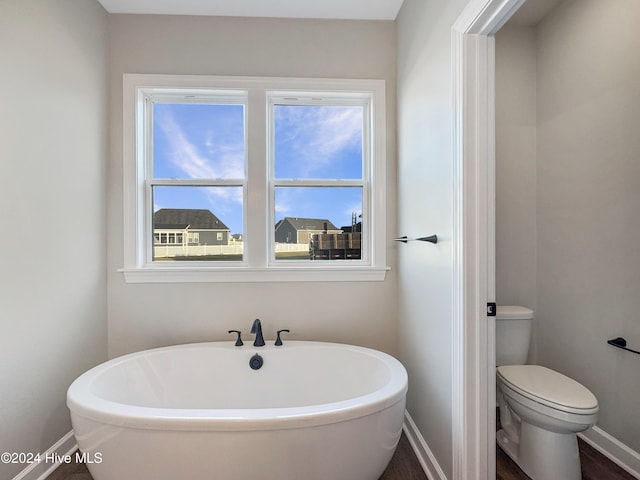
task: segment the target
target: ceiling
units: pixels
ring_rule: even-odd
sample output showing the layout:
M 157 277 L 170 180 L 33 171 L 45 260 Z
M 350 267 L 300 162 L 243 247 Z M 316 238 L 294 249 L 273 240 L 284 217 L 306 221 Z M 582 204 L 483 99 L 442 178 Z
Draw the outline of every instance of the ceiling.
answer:
M 539 22 L 559 4 L 563 0 L 527 0 L 511 18 L 509 21 L 510 24 L 515 25 L 535 27 Z
M 394 20 L 404 0 L 98 0 L 109 13 L 148 14 L 225 16 L 272 17 L 287 18 L 355 19 L 368 20 Z

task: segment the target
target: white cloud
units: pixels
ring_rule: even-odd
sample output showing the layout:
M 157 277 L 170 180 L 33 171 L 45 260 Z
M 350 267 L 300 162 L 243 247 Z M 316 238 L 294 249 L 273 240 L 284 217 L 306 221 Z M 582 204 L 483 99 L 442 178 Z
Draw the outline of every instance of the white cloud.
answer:
M 156 118 L 156 123 L 160 128 L 166 139 L 168 150 L 166 154 L 167 161 L 183 173 L 186 178 L 228 179 L 232 178 L 239 179 L 244 177 L 244 145 L 223 142 L 218 139 L 213 131 L 206 132 L 206 137 L 200 149 L 196 142 L 191 140 L 180 125 L 168 111 L 164 110 Z M 228 200 L 242 204 L 242 191 L 238 188 L 219 188 L 208 188 L 204 191 L 212 203 Z
M 293 209 L 294 205 L 296 205 L 295 195 L 292 196 L 292 192 L 291 189 L 281 188 L 277 189 L 275 197 L 275 211 L 276 219 L 281 217 L 290 216 Z
M 363 110 L 359 107 L 316 106 L 312 107 L 294 106 L 282 106 L 276 109 L 276 123 L 284 127 L 278 130 L 279 137 L 277 142 L 287 146 L 283 148 L 292 152 L 291 158 L 295 158 L 295 166 L 302 176 L 329 169 L 338 162 L 345 161 L 343 154 L 350 149 L 362 147 Z M 360 163 L 360 157 L 350 161 L 356 160 L 355 164 L 359 169 Z
M 244 146 L 226 143 L 215 138 L 215 134 L 211 131 L 207 132 L 207 137 L 204 143 L 206 150 L 206 155 L 202 153 L 195 143 L 189 139 L 182 128 L 169 113 L 165 112 L 156 120 L 165 135 L 170 149 L 169 156 L 169 161 L 190 178 L 241 178 L 245 175 L 243 170 L 244 158 Z
M 362 203 L 360 202 L 356 202 L 358 203 L 354 203 L 349 206 L 344 208 L 342 212 L 343 215 L 347 217 L 351 217 L 351 215 L 355 212 L 357 216 L 361 215 L 362 213 Z M 359 222 L 359 218 L 358 216 L 358 220 Z

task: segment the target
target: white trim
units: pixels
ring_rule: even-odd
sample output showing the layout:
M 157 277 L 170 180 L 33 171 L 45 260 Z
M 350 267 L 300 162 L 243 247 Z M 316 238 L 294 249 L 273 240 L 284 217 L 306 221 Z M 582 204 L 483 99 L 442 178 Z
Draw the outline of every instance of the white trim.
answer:
M 191 268 L 173 268 L 119 269 L 118 271 L 124 274 L 126 283 L 205 283 L 220 282 L 231 283 L 254 282 L 340 282 L 349 281 L 358 282 L 383 281 L 389 268 L 379 268 L 346 266 L 342 268 L 332 267 L 318 268 L 272 267 L 268 269 L 256 269 L 231 267 L 226 269 L 221 267 L 215 270 Z M 331 263 L 341 262 L 336 260 Z
M 350 187 L 361 189 L 361 217 L 369 220 L 363 221 L 363 240 L 374 238 L 378 216 L 372 206 L 371 193 L 376 191 L 382 186 L 375 184 L 374 173 L 382 167 L 384 172 L 385 165 L 374 166 L 372 161 L 381 160 L 380 156 L 374 157 L 372 153 L 375 149 L 373 143 L 379 139 L 374 129 L 372 112 L 374 103 L 378 100 L 374 92 L 323 92 L 318 99 L 310 95 L 297 96 L 295 92 L 276 92 L 268 91 L 267 101 L 269 120 L 269 129 L 267 137 L 268 147 L 268 173 L 269 207 L 267 215 L 269 225 L 276 225 L 276 211 L 275 198 L 276 190 L 283 187 L 303 188 L 308 187 Z M 278 178 L 275 174 L 276 163 L 275 154 L 275 109 L 277 105 L 302 106 L 300 105 L 362 107 L 362 136 L 361 179 L 322 178 Z M 269 252 L 267 260 L 268 268 L 295 263 L 289 260 L 279 260 L 276 255 L 275 228 L 269 228 Z M 350 260 L 349 264 L 354 266 L 375 265 L 370 246 L 371 242 L 362 240 L 360 260 Z M 311 266 L 308 259 L 294 262 L 301 266 L 305 265 L 315 269 L 317 265 Z
M 623 469 L 636 478 L 640 479 L 640 454 L 603 430 L 597 426 L 594 427 L 584 432 L 578 434 L 579 437 Z
M 495 359 L 494 320 L 486 316 L 486 302 L 494 300 L 494 267 L 488 264 L 493 260 L 494 239 L 489 233 L 494 221 L 494 179 L 489 178 L 494 172 L 495 151 L 494 86 L 494 44 L 492 36 L 522 4 L 525 0 L 471 0 L 452 27 L 453 148 L 455 189 L 454 196 L 454 263 L 453 308 L 453 423 L 452 427 L 453 457 L 453 478 L 457 480 L 468 479 L 486 480 L 495 478 Z
M 486 36 L 493 36 L 525 2 L 525 0 L 472 0 L 465 8 L 454 25 L 453 29 L 464 34 L 470 34 Z
M 454 181 L 453 216 L 453 251 L 452 324 L 452 411 L 453 473 L 455 479 L 460 478 L 459 473 L 467 462 L 465 439 L 466 422 L 468 421 L 465 415 L 465 392 L 466 388 L 465 367 L 465 321 L 464 316 L 465 288 L 465 277 L 466 269 L 463 238 L 464 232 L 463 188 L 464 174 L 462 152 L 464 143 L 462 124 L 462 100 L 463 88 L 460 69 L 463 58 L 462 44 L 463 36 L 454 30 L 452 34 L 452 61 L 453 99 L 454 103 L 453 112 L 453 175 Z
M 78 447 L 72 430 L 66 434 L 45 452 L 39 455 L 39 462 L 35 462 L 31 464 L 23 470 L 11 480 L 44 480 L 56 469 L 62 464 L 61 459 L 69 457 Z
M 386 235 L 386 141 L 385 80 L 210 76 L 188 75 L 150 75 L 124 74 L 123 79 L 123 114 L 124 266 L 117 271 L 124 273 L 125 281 L 138 283 L 197 282 L 332 281 L 383 281 L 387 270 L 386 255 L 388 241 Z M 244 180 L 245 214 L 244 236 L 245 254 L 242 261 L 226 265 L 221 262 L 154 265 L 144 245 L 152 245 L 150 225 L 144 225 L 148 218 L 149 199 L 140 195 L 145 191 L 145 176 L 139 160 L 144 157 L 145 136 L 136 130 L 136 126 L 145 108 L 140 92 L 163 92 L 178 88 L 183 92 L 187 89 L 197 95 L 204 95 L 207 89 L 238 94 L 238 90 L 247 91 L 248 109 L 257 113 L 265 109 L 265 117 L 259 114 L 249 115 L 247 122 L 248 174 Z M 370 98 L 368 117 L 372 133 L 365 148 L 371 159 L 363 173 L 366 177 L 363 193 L 363 209 L 369 213 L 367 243 L 363 245 L 363 260 L 332 260 L 330 265 L 319 265 L 320 262 L 297 262 L 293 265 L 281 265 L 271 261 L 268 244 L 273 228 L 269 224 L 271 200 L 267 187 L 269 178 L 265 163 L 267 142 L 266 99 L 273 91 L 293 94 L 300 92 L 316 96 L 324 92 L 343 98 Z M 249 183 L 253 193 L 247 192 Z M 236 184 L 239 180 L 227 181 Z
M 447 480 L 444 473 L 420 432 L 415 424 L 408 411 L 405 410 L 405 420 L 403 424 L 403 430 L 424 472 L 430 480 Z
M 488 204 L 486 211 L 487 222 L 486 243 L 487 260 L 486 267 L 487 289 L 487 301 L 496 302 L 496 271 L 495 212 L 496 186 L 495 103 L 495 39 L 490 36 L 490 46 L 488 50 L 488 65 L 494 67 L 487 69 L 488 102 L 487 135 L 488 139 L 486 173 L 487 184 L 486 195 Z M 486 422 L 485 442 L 486 446 L 485 452 L 488 459 L 496 457 L 496 435 L 495 428 L 496 420 L 495 397 L 496 383 L 495 368 L 496 362 L 495 331 L 496 326 L 495 317 L 487 317 L 486 332 L 486 350 L 487 388 L 485 398 L 486 402 L 485 406 L 488 412 Z M 496 477 L 496 462 L 487 460 L 488 478 L 492 479 Z

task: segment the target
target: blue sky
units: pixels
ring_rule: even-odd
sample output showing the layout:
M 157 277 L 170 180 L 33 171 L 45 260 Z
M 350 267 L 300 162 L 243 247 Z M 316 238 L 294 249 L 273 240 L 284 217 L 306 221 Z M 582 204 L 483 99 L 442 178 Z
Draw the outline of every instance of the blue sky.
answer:
M 154 104 L 154 178 L 189 178 L 240 179 L 244 177 L 245 142 L 244 123 L 244 109 L 243 105 Z M 275 154 L 274 176 L 278 179 L 318 179 L 329 178 L 362 179 L 362 107 L 277 105 L 274 112 L 275 132 L 274 150 Z M 313 218 L 327 218 L 338 227 L 350 225 L 352 212 L 362 214 L 362 192 L 360 188 L 320 188 L 280 187 L 275 192 L 276 222 L 285 216 Z M 232 233 L 242 233 L 242 189 L 238 187 L 154 187 L 154 211 L 163 208 L 205 208 L 210 210 L 228 226 Z

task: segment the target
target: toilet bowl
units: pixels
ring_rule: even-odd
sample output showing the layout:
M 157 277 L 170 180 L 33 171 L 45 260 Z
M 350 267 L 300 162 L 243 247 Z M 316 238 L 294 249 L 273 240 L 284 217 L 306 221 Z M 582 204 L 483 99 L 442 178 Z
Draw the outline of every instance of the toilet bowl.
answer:
M 498 402 L 500 407 L 502 428 L 497 434 L 498 445 L 517 463 L 524 472 L 534 480 L 581 480 L 580 462 L 576 434 L 595 425 L 599 408 L 596 397 L 585 387 L 576 381 L 551 369 L 537 365 L 509 365 L 497 367 Z
M 496 433 L 497 443 L 532 480 L 581 480 L 581 472 L 576 433 L 586 430 L 596 423 L 599 406 L 597 399 L 588 389 L 573 379 L 543 366 L 526 364 L 534 311 L 524 306 L 498 306 L 496 320 L 496 397 L 500 411 L 501 430 Z

